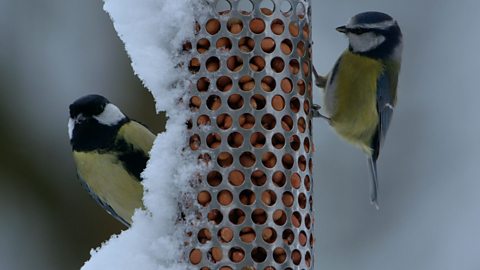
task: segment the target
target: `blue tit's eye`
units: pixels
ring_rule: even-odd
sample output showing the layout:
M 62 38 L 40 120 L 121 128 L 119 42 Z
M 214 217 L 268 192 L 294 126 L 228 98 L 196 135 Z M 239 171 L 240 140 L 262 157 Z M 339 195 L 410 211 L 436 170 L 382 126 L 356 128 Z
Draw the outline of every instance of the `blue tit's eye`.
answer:
M 363 28 L 353 28 L 349 30 L 349 32 L 359 35 L 364 33 L 368 31 L 367 29 Z

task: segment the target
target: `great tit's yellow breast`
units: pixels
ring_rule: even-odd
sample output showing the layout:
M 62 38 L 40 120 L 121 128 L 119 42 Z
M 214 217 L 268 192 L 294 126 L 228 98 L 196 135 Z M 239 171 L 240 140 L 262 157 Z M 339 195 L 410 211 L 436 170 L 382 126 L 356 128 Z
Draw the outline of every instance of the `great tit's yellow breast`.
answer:
M 333 104 L 330 110 L 331 124 L 340 135 L 348 141 L 358 146 L 367 153 L 371 152 L 370 145 L 372 138 L 376 132 L 378 121 L 378 115 L 376 106 L 377 80 L 382 73 L 384 68 L 383 63 L 371 58 L 355 54 L 347 50 L 342 55 L 337 67 L 334 80 L 326 90 L 327 91 L 325 103 Z
M 119 160 L 114 154 L 100 153 L 95 151 L 87 152 L 80 152 L 74 151 L 73 155 L 77 166 L 77 171 L 80 177 L 99 198 L 101 200 L 110 205 L 115 212 L 127 222 L 131 223 L 131 218 L 135 209 L 143 206 L 142 200 L 143 194 L 143 188 L 140 182 L 126 171 Z

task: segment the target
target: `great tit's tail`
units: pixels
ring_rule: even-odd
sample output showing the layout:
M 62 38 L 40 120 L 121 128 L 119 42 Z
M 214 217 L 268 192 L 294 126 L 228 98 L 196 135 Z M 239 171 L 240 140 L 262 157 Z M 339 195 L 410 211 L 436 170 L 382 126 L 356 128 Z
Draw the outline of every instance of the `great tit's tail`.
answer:
M 376 160 L 373 159 L 373 157 L 369 157 L 368 160 L 371 176 L 370 196 L 370 198 L 371 204 L 374 205 L 377 210 L 379 210 L 378 199 L 378 182 L 377 171 Z

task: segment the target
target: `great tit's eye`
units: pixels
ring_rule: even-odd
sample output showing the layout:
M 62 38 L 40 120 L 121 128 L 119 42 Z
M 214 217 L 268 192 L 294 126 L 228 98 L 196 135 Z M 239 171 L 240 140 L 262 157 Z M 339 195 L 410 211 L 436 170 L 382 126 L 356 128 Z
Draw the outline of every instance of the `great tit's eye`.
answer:
M 92 115 L 100 115 L 104 110 L 105 106 L 103 103 L 102 105 L 96 106 L 92 112 Z

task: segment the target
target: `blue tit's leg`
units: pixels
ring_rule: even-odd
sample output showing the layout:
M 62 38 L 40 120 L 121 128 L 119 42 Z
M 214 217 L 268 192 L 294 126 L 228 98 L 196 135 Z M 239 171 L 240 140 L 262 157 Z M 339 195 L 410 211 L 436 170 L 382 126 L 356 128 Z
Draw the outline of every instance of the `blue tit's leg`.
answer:
M 312 107 L 312 117 L 315 118 L 321 118 L 326 119 L 331 125 L 331 120 L 330 118 L 326 116 L 321 114 L 319 111 L 321 108 L 321 106 L 317 104 L 313 104 Z
M 315 79 L 315 83 L 317 87 L 324 88 L 326 87 L 327 79 L 327 77 L 320 76 L 313 65 L 312 66 Z M 321 108 L 321 106 L 317 104 L 313 104 L 312 107 L 313 114 L 312 115 L 313 118 L 321 118 L 326 119 L 331 125 L 331 120 L 329 117 L 322 115 L 319 111 Z
M 317 104 L 313 104 L 312 107 L 313 110 L 317 112 L 321 109 L 321 106 Z
M 327 76 L 320 76 L 313 65 L 312 64 L 313 70 L 313 72 L 315 80 L 315 85 L 320 88 L 325 88 L 327 83 Z

